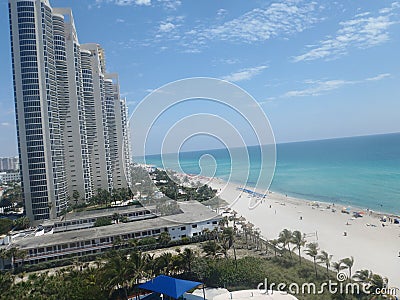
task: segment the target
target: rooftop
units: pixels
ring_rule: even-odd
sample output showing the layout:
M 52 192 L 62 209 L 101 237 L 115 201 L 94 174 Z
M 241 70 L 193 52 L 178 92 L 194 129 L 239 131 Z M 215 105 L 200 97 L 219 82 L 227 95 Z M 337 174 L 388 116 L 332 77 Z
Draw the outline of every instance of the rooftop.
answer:
M 99 227 L 95 227 L 84 229 L 57 233 L 39 236 L 31 236 L 19 237 L 14 239 L 12 245 L 22 249 L 42 247 L 61 244 L 69 242 L 75 242 L 104 237 L 120 235 L 137 231 L 157 229 L 165 227 L 170 227 L 210 220 L 220 216 L 218 215 L 197 201 L 189 201 L 185 202 L 180 202 L 179 205 L 183 213 L 169 216 L 143 220 L 134 222 L 122 223 Z
M 79 220 L 85 218 L 97 218 L 110 216 L 116 213 L 122 214 L 123 213 L 129 213 L 142 211 L 146 210 L 153 211 L 157 208 L 154 206 L 148 206 L 144 207 L 138 206 L 125 206 L 121 207 L 117 207 L 98 210 L 88 210 L 86 211 L 67 213 L 66 218 L 62 217 L 58 217 L 57 219 L 41 221 L 41 225 L 46 226 L 50 226 L 55 223 L 67 220 L 68 221 L 72 221 Z

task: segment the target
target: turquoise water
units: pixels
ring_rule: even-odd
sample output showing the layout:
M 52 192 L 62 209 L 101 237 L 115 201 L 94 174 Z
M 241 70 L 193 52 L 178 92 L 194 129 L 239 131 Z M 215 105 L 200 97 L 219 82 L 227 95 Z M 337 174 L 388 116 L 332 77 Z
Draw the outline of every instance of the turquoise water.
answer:
M 277 159 L 275 172 L 270 189 L 274 191 L 296 197 L 327 202 L 366 208 L 389 213 L 400 214 L 400 133 L 392 134 L 357 137 L 279 144 L 277 146 Z M 227 180 L 231 173 L 231 181 L 242 182 L 247 179 L 247 183 L 254 187 L 261 167 L 260 158 L 260 147 L 253 146 L 247 148 L 249 154 L 250 164 L 245 160 L 231 163 L 229 151 L 224 149 L 179 153 L 179 164 L 185 173 L 194 174 L 213 175 L 215 171 L 215 176 Z M 162 163 L 160 155 L 146 156 L 146 163 L 155 165 L 159 167 L 166 167 Z M 178 170 L 177 164 L 172 162 L 175 155 L 166 155 L 163 160 L 169 162 L 168 168 Z M 214 161 L 208 157 L 203 157 L 200 170 L 199 160 L 205 153 L 214 157 L 217 166 L 214 170 Z M 268 188 L 268 182 L 261 182 L 259 187 Z M 231 155 L 235 151 L 240 151 L 244 149 L 231 149 Z

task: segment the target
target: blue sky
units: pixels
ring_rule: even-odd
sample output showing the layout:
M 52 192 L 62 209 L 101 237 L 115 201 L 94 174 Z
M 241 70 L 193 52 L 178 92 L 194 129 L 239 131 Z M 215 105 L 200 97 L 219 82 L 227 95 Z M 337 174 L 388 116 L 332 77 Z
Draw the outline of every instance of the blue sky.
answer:
M 52 7 L 72 7 L 80 43 L 97 42 L 105 48 L 108 72 L 119 72 L 122 95 L 127 98 L 131 109 L 151 91 L 169 82 L 187 77 L 206 76 L 229 80 L 246 90 L 258 101 L 270 120 L 277 142 L 283 142 L 393 132 L 400 132 L 400 2 L 367 0 L 353 1 L 258 1 L 214 0 L 190 1 L 166 0 L 86 0 L 74 1 L 52 0 Z M 12 82 L 7 0 L 0 0 L 0 108 L 0 156 L 17 154 Z

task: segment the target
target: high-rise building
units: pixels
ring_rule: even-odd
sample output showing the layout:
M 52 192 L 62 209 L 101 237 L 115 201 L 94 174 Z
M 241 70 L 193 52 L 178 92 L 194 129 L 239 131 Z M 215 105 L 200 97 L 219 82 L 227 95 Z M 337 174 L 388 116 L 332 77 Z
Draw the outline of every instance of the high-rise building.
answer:
M 106 74 L 104 50 L 97 44 L 79 44 L 71 9 L 52 8 L 48 0 L 9 0 L 9 12 L 15 103 L 17 126 L 19 157 L 26 215 L 32 220 L 53 218 L 62 214 L 74 192 L 78 191 L 82 200 L 88 200 L 99 189 L 106 189 L 110 191 L 114 188 L 126 187 L 130 181 L 125 176 L 130 165 L 126 109 L 125 102 L 120 100 L 118 78 L 115 74 Z
M 71 9 L 62 8 L 53 8 L 53 26 L 55 43 L 56 57 L 57 84 L 59 99 L 60 120 L 62 131 L 64 144 L 65 166 L 67 182 L 67 190 L 70 198 L 74 191 L 78 191 L 81 197 L 88 201 L 93 194 L 91 175 L 90 171 L 88 146 L 87 142 L 86 119 L 84 108 L 83 85 L 81 67 L 80 48 Z
M 83 79 L 83 87 L 85 107 L 85 112 L 87 116 L 87 132 L 89 148 L 89 156 L 93 180 L 93 186 L 95 191 L 106 188 L 111 192 L 113 188 L 113 181 L 110 148 L 109 132 L 107 114 L 106 92 L 105 81 L 105 59 L 103 49 L 97 44 L 81 44 L 81 55 Z
M 131 187 L 132 181 L 131 171 L 132 163 L 132 153 L 130 137 L 129 124 L 129 117 L 127 104 L 126 99 L 120 99 L 121 116 L 122 130 L 123 143 L 122 152 L 122 156 L 124 171 L 125 176 L 128 187 Z
M 1 158 L 0 159 L 0 171 L 13 170 L 19 170 L 19 158 L 17 157 L 3 157 Z
M 54 52 L 53 17 L 52 11 L 48 1 L 33 0 L 35 1 L 9 1 L 10 30 L 13 72 L 15 106 L 17 125 L 17 135 L 21 174 L 26 214 L 31 220 L 36 220 L 56 217 L 67 206 L 63 145 L 59 112 L 59 101 L 57 92 L 56 71 Z
M 106 99 L 107 117 L 110 146 L 110 152 L 113 182 L 113 188 L 119 188 L 126 187 L 126 182 L 130 183 L 130 172 L 127 172 L 126 168 L 130 165 L 129 154 L 129 148 L 124 149 L 128 146 L 126 138 L 129 134 L 126 130 L 127 126 L 127 121 L 125 101 L 121 100 L 120 97 L 118 78 L 118 74 L 105 74 L 105 93 Z

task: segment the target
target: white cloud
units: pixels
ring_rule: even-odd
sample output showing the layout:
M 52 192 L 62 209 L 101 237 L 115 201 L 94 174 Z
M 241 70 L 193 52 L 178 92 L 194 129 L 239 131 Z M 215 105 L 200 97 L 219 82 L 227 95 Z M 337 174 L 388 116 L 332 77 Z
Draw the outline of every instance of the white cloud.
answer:
M 200 49 L 191 47 L 190 49 L 186 49 L 182 51 L 182 53 L 186 53 L 193 54 L 201 53 L 201 50 Z
M 151 0 L 135 0 L 135 4 L 138 5 L 142 5 L 147 6 L 151 5 Z
M 288 91 L 279 98 L 299 97 L 308 96 L 318 96 L 330 91 L 335 90 L 347 85 L 361 84 L 370 81 L 376 81 L 381 80 L 392 75 L 388 73 L 384 73 L 373 77 L 367 78 L 360 80 L 344 80 L 340 79 L 332 80 L 327 80 L 323 81 L 319 80 L 305 80 L 304 83 L 309 87 L 302 89 Z
M 233 82 L 243 81 L 244 80 L 248 80 L 259 74 L 265 69 L 268 67 L 266 66 L 262 65 L 264 66 L 259 66 L 240 70 L 237 72 L 232 73 L 226 76 L 222 77 L 222 79 Z
M 232 59 L 227 59 L 223 58 L 218 60 L 220 61 L 218 62 L 222 62 L 221 63 L 230 65 L 239 63 L 240 61 L 240 60 L 236 58 Z
M 170 10 L 177 10 L 180 5 L 181 7 L 182 2 L 179 0 L 158 0 L 158 1 L 165 9 Z
M 311 46 L 312 49 L 303 54 L 293 58 L 294 62 L 305 61 L 320 59 L 334 59 L 347 54 L 351 48 L 364 49 L 372 47 L 383 43 L 389 40 L 389 27 L 399 22 L 392 21 L 393 14 L 392 11 L 398 7 L 392 4 L 392 6 L 388 8 L 380 10 L 378 15 L 373 16 L 368 12 L 356 15 L 353 19 L 339 23 L 340 28 L 336 33 L 334 37 L 330 37 L 321 41 L 315 46 Z
M 216 13 L 217 14 L 217 18 L 222 19 L 228 14 L 228 11 L 226 9 L 220 8 L 222 9 L 218 9 Z
M 310 2 L 303 0 L 283 0 L 283 3 L 275 3 L 251 10 L 235 18 L 225 21 L 227 12 L 223 7 L 216 11 L 216 18 L 212 24 L 210 20 L 206 22 L 194 22 L 198 24 L 191 28 L 184 27 L 182 20 L 175 20 L 171 21 L 166 19 L 160 24 L 156 28 L 157 33 L 148 42 L 155 46 L 158 43 L 170 42 L 173 40 L 177 42 L 181 49 L 180 51 L 186 53 L 196 53 L 201 52 L 203 48 L 208 47 L 210 41 L 226 41 L 236 43 L 261 43 L 273 38 L 283 38 L 283 39 L 309 28 L 322 19 L 317 16 L 323 8 L 314 2 Z M 163 3 L 164 0 L 160 0 L 156 3 Z M 176 27 L 172 29 L 172 25 Z M 174 36 L 169 32 L 173 32 Z
M 123 6 L 132 5 L 134 1 L 132 0 L 115 0 L 115 4 L 121 6 Z
M 126 21 L 123 19 L 117 18 L 116 21 L 118 23 L 123 23 Z
M 176 25 L 173 24 L 169 22 L 165 23 L 161 23 L 159 27 L 159 31 L 162 32 L 169 32 L 173 30 L 174 28 L 175 30 Z
M 211 27 L 207 26 L 195 29 L 197 36 L 212 40 L 223 40 L 245 42 L 262 42 L 277 36 L 285 36 L 300 32 L 311 26 L 319 20 L 315 16 L 316 6 L 315 2 L 305 3 L 302 1 L 279 3 L 274 3 L 265 9 L 258 8 L 254 9 L 235 19 L 226 22 L 221 25 Z
M 146 6 L 150 6 L 151 4 L 151 0 L 96 0 L 96 3 L 98 7 L 104 2 L 107 3 L 111 3 L 120 6 L 127 6 L 135 4 L 135 5 L 142 6 L 142 5 Z
M 374 77 L 368 78 L 365 80 L 372 81 L 376 81 L 381 80 L 385 78 L 389 77 L 392 75 L 389 73 L 382 73 L 384 74 L 380 74 Z
M 161 22 L 157 29 L 156 41 L 160 41 L 163 37 L 167 37 L 169 39 L 167 40 L 176 39 L 180 39 L 180 35 L 174 30 L 178 28 L 179 27 L 181 27 L 184 22 L 185 18 L 184 16 L 168 16 L 166 19 Z M 172 30 L 174 35 L 171 35 Z
M 318 96 L 326 92 L 337 89 L 345 85 L 353 84 L 355 83 L 354 81 L 336 80 L 328 80 L 326 81 L 317 81 L 312 83 L 312 86 L 304 89 L 298 90 L 294 90 L 286 92 L 282 97 L 289 97 L 310 96 Z M 311 81 L 307 81 L 306 83 L 311 83 Z
M 7 122 L 3 122 L 1 123 L 0 124 L 2 126 L 8 126 L 6 127 L 11 126 L 11 123 Z

